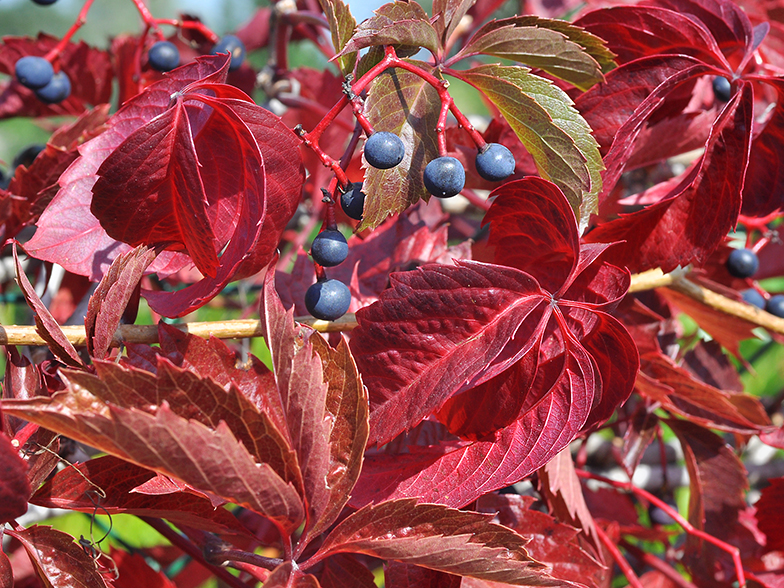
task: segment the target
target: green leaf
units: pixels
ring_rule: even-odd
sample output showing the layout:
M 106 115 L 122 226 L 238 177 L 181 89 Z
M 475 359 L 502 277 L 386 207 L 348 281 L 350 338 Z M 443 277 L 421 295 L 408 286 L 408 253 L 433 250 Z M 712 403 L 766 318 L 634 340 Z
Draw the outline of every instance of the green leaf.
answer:
M 553 182 L 564 192 L 574 211 L 582 231 L 587 225 L 590 214 L 596 211 L 597 195 L 601 188 L 601 172 L 603 166 L 597 143 L 591 134 L 591 129 L 573 106 L 573 102 L 565 92 L 545 79 L 534 75 L 526 68 L 518 66 L 487 65 L 460 72 L 460 78 L 482 91 L 499 110 L 533 157 L 539 172 L 544 178 Z
M 429 200 L 422 178 L 425 164 L 439 156 L 434 130 L 437 124 L 441 102 L 437 91 L 418 76 L 402 69 L 388 70 L 378 77 L 369 90 L 364 112 L 375 129 L 394 133 L 401 138 L 405 147 L 405 157 L 399 165 L 383 171 L 367 166 L 363 191 L 367 194 L 363 219 L 357 231 L 376 227 L 391 214 L 399 213 L 421 199 Z M 421 62 L 416 62 L 419 67 L 438 75 L 431 67 Z
M 440 49 L 439 35 L 433 27 L 428 16 L 422 7 L 414 2 L 397 2 L 385 4 L 375 11 L 375 16 L 364 21 L 357 26 L 354 34 L 338 55 L 340 57 L 351 52 L 355 52 L 368 47 L 384 45 L 423 47 L 435 55 Z
M 614 54 L 607 49 L 603 40 L 580 28 L 560 20 L 539 18 L 534 15 L 490 21 L 478 31 L 461 51 L 449 61 L 454 62 L 473 55 L 485 54 L 517 61 L 532 67 L 539 68 L 584 90 L 603 80 L 603 73 L 615 67 Z
M 341 52 L 352 36 L 356 27 L 356 21 L 350 11 L 349 7 L 341 0 L 319 0 L 323 11 L 329 23 L 334 47 L 336 52 Z M 341 73 L 345 76 L 353 72 L 357 57 L 356 52 L 352 52 L 336 57 L 336 61 Z

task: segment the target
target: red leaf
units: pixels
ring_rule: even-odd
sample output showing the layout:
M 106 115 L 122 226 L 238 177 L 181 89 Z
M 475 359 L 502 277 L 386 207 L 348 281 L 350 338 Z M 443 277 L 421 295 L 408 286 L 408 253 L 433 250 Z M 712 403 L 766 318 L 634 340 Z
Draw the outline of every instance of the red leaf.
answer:
M 530 540 L 526 548 L 533 558 L 552 567 L 551 575 L 554 577 L 598 588 L 605 568 L 588 553 L 581 548 L 577 538 L 577 531 L 568 525 L 560 523 L 550 515 L 530 508 L 534 498 L 524 496 L 504 494 L 488 494 L 479 499 L 478 508 L 481 512 L 497 513 L 497 519 L 499 523 L 511 528 Z
M 616 247 L 608 253 L 609 259 L 636 272 L 659 266 L 666 273 L 679 265 L 702 264 L 718 246 L 735 223 L 740 210 L 741 192 L 750 145 L 749 132 L 752 122 L 752 93 L 750 84 L 744 83 L 722 112 L 712 131 L 699 165 L 664 199 L 639 211 L 601 225 L 587 235 L 585 240 L 593 242 L 627 241 L 624 245 Z M 619 132 L 613 145 L 613 150 L 626 129 L 630 126 L 627 122 Z M 613 153 L 612 149 L 607 158 L 608 175 L 611 174 Z M 715 211 L 706 223 L 705 210 Z M 674 234 L 680 235 L 675 241 L 668 236 Z
M 412 565 L 391 561 L 384 565 L 384 588 L 461 588 L 463 577 Z
M 592 541 L 597 553 L 601 553 L 601 544 L 595 528 L 594 520 L 586 504 L 581 484 L 575 472 L 571 454 L 567 448 L 560 453 L 539 470 L 539 487 L 544 499 L 549 506 L 549 511 L 561 521 L 567 523 L 580 530 Z
M 146 588 L 176 588 L 175 584 L 161 571 L 155 571 L 147 564 L 143 556 L 139 554 L 133 554 L 112 548 L 109 555 L 117 567 L 118 577 L 110 582 L 113 588 L 138 588 L 142 586 Z
M 482 578 L 521 585 L 571 586 L 571 583 L 560 584 L 549 576 L 540 564 L 532 559 L 524 548 L 526 541 L 519 535 L 511 530 L 491 522 L 491 515 L 456 510 L 439 505 L 417 503 L 416 499 L 404 499 L 370 505 L 352 514 L 331 531 L 317 553 L 307 562 L 311 565 L 335 553 L 361 553 L 375 557 L 415 564 L 434 570 L 458 575 Z
M 483 225 L 490 224 L 489 244 L 495 247 L 493 262 L 519 269 L 533 275 L 544 289 L 553 292 L 558 290 L 572 273 L 579 257 L 579 239 L 575 226 L 575 218 L 571 207 L 556 186 L 539 178 L 530 177 L 519 181 L 506 184 L 491 193 L 497 197 L 483 221 Z
M 122 254 L 115 259 L 106 275 L 102 279 L 89 301 L 85 322 L 88 350 L 93 357 L 103 360 L 111 347 L 115 334 L 128 304 L 137 288 L 144 272 L 156 257 L 156 250 L 141 246 L 125 254 Z
M 770 420 L 759 400 L 749 395 L 715 388 L 696 379 L 686 370 L 661 353 L 649 353 L 642 356 L 642 370 L 638 377 L 637 386 L 641 393 L 652 400 L 660 403 L 665 410 L 687 418 L 692 422 L 706 427 L 743 434 L 758 434 L 770 428 Z
M 327 559 L 323 570 L 320 575 L 320 583 L 323 588 L 375 588 L 376 586 L 373 573 L 352 554 L 338 554 Z M 387 581 L 385 588 L 394 588 Z
M 765 216 L 784 207 L 782 196 L 784 192 L 784 165 L 782 165 L 782 145 L 784 141 L 784 95 L 784 81 L 767 78 L 764 80 L 769 83 L 775 82 L 777 93 L 776 106 L 761 132 L 753 138 L 743 191 L 742 214 L 749 216 Z
M 27 477 L 27 464 L 19 457 L 18 448 L 14 446 L 8 436 L 0 431 L 0 521 L 4 522 L 12 520 L 27 512 L 27 503 L 31 493 L 31 489 Z
M 749 487 L 744 466 L 731 448 L 717 435 L 695 424 L 681 420 L 670 420 L 666 422 L 677 435 L 682 446 L 690 481 L 689 508 L 689 522 L 699 529 L 737 545 L 742 537 L 750 535 L 750 531 L 739 523 L 739 514 L 746 509 L 745 494 Z M 689 535 L 687 539 L 685 562 L 691 573 L 716 583 L 728 583 L 734 579 L 734 566 L 728 554 L 703 540 Z
M 779 551 L 784 550 L 784 507 L 784 478 L 768 479 L 769 485 L 762 489 L 760 499 L 754 504 L 756 511 L 755 516 L 759 530 L 765 534 L 766 538 L 765 547 L 767 551 Z
M 575 24 L 586 29 L 606 41 L 608 49 L 617 55 L 617 61 L 622 65 L 639 58 L 666 54 L 675 55 L 679 54 L 691 56 L 721 68 L 731 69 L 711 33 L 703 23 L 688 16 L 681 10 L 671 10 L 660 6 L 647 5 L 643 6 L 617 6 L 593 11 L 580 17 Z M 614 109 L 606 108 L 608 113 Z
M 7 555 L 0 549 L 0 585 L 12 588 L 14 584 L 13 569 L 10 561 Z M 0 533 L 0 539 L 2 539 L 2 533 Z
M 6 533 L 20 541 L 30 557 L 37 574 L 48 588 L 106 588 L 106 584 L 94 561 L 74 540 L 70 535 L 46 526 L 35 526 L 22 530 L 6 529 Z
M 199 160 L 191 133 L 197 119 L 191 122 L 188 118 L 183 97 L 178 95 L 172 107 L 133 133 L 106 158 L 97 172 L 98 179 L 93 187 L 91 211 L 100 221 L 109 236 L 134 246 L 164 243 L 170 248 L 183 246 L 202 273 L 214 278 L 218 265 L 215 237 L 206 213 L 207 201 L 204 185 L 199 174 Z M 246 148 L 244 157 L 255 158 L 257 167 L 261 168 L 260 155 Z M 222 147 L 228 148 L 228 140 Z
M 31 284 L 19 262 L 16 245 L 14 243 L 13 254 L 16 267 L 17 281 L 23 293 L 28 304 L 34 312 L 37 332 L 47 343 L 50 349 L 57 358 L 64 363 L 71 366 L 81 368 L 85 367 L 75 348 L 65 335 L 60 327 L 46 307 L 41 301 Z
M 220 419 L 215 428 L 177 415 L 164 399 L 159 407 L 153 404 L 154 414 L 135 408 L 127 408 L 103 401 L 89 392 L 88 384 L 96 392 L 108 393 L 99 380 L 81 380 L 79 385 L 51 399 L 7 400 L 2 403 L 3 410 L 41 424 L 101 450 L 131 462 L 175 477 L 199 489 L 211 492 L 269 518 L 286 534 L 299 527 L 303 516 L 302 504 L 294 487 L 285 481 L 266 463 L 259 463 L 237 438 L 225 421 Z M 70 377 L 81 375 L 71 371 Z M 150 410 L 149 401 L 145 408 Z
M 244 535 L 248 532 L 229 511 L 221 508 L 214 508 L 210 501 L 190 493 L 181 491 L 153 496 L 130 491 L 154 477 L 156 473 L 112 456 L 102 456 L 64 469 L 57 473 L 38 490 L 31 499 L 31 503 L 51 508 L 63 508 L 82 512 L 93 513 L 97 503 L 104 514 L 128 513 L 133 515 L 165 518 L 175 524 L 188 526 L 215 533 L 228 533 Z M 99 495 L 100 489 L 105 496 Z

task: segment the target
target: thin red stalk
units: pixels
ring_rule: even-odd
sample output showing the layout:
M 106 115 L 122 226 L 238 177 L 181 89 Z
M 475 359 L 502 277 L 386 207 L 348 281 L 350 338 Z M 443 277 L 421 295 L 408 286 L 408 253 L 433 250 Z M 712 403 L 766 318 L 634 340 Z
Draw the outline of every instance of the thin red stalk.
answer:
M 88 13 L 94 0 L 86 0 L 75 21 L 57 45 L 44 56 L 44 59 L 51 62 L 61 53 L 68 44 L 74 35 L 86 22 L 87 13 Z
M 746 247 L 751 249 L 757 255 L 761 249 L 770 242 L 770 237 L 764 236 L 755 243 L 750 248 L 752 236 L 750 232 L 747 235 Z
M 259 582 L 264 583 L 268 578 L 270 574 L 269 570 L 264 569 L 244 562 L 234 561 L 229 561 L 226 565 L 246 573 Z
M 228 585 L 233 588 L 249 588 L 247 584 L 231 574 L 222 567 L 212 565 L 207 562 L 201 549 L 188 539 L 177 532 L 162 520 L 150 517 L 143 516 L 137 517 L 145 522 L 162 535 L 174 545 L 192 558 L 200 563 Z
M 277 74 L 288 71 L 288 47 L 291 35 L 292 28 L 281 15 L 276 19 L 275 28 L 274 60 L 275 68 Z
M 601 542 L 609 552 L 633 588 L 644 588 L 642 584 L 626 559 L 617 547 L 600 526 L 595 525 L 594 528 Z
M 660 572 L 681 588 L 697 588 L 694 584 L 685 579 L 679 572 L 666 562 L 652 554 L 645 551 L 621 538 L 621 545 L 630 553 L 639 560 Z
M 330 30 L 330 25 L 324 16 L 310 11 L 298 11 L 286 14 L 284 16 L 288 23 L 294 26 L 301 24 L 309 24 L 322 27 L 327 30 Z
M 651 493 L 628 482 L 620 482 L 582 470 L 576 470 L 577 475 L 584 478 L 596 480 L 617 488 L 632 492 L 657 506 L 672 518 L 683 528 L 685 532 L 708 542 L 729 554 L 733 559 L 740 588 L 744 588 L 746 584 L 745 575 L 740 557 L 739 549 L 695 527 L 668 504 Z
M 332 158 L 325 152 L 321 149 L 317 142 L 313 141 L 308 133 L 304 132 L 300 126 L 295 128 L 295 132 L 300 136 L 303 141 L 303 143 L 315 153 L 325 167 L 329 167 L 337 177 L 341 184 L 342 185 L 346 185 L 348 181 L 346 174 L 337 161 Z
M 482 198 L 476 194 L 475 190 L 469 189 L 464 189 L 461 193 L 472 205 L 485 211 L 489 210 L 491 204 L 487 198 Z
M 169 19 L 155 19 L 152 25 L 169 25 L 184 29 L 192 29 L 199 32 L 215 44 L 220 40 L 220 36 L 207 27 L 204 23 L 198 21 Z
M 441 108 L 436 128 L 439 156 L 443 157 L 447 155 L 446 132 L 446 122 L 450 107 L 453 103 L 453 98 L 447 93 L 441 96 Z

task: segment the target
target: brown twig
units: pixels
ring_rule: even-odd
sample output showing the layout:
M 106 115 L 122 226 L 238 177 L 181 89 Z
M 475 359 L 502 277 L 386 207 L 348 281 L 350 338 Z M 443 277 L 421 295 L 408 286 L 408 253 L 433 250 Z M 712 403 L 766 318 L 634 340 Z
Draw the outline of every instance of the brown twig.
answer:
M 784 334 L 784 320 L 748 304 L 730 299 L 688 280 L 686 271 L 680 270 L 665 275 L 659 270 L 651 270 L 643 273 L 632 275 L 629 292 L 633 293 L 663 287 L 667 287 L 726 314 L 740 318 L 773 332 Z M 205 338 L 212 336 L 222 339 L 237 339 L 262 336 L 262 326 L 259 320 L 228 320 L 212 322 L 197 322 L 174 325 L 184 331 Z M 33 326 L 0 326 L 0 345 L 46 345 L 44 340 Z M 113 345 L 118 346 L 123 343 L 157 343 L 157 325 L 122 325 L 115 334 Z M 348 314 L 335 322 L 317 320 L 310 317 L 301 317 L 296 320 L 321 332 L 332 332 L 351 331 L 358 325 L 353 314 Z M 61 328 L 68 339 L 76 346 L 86 346 L 86 338 L 83 326 L 65 326 Z

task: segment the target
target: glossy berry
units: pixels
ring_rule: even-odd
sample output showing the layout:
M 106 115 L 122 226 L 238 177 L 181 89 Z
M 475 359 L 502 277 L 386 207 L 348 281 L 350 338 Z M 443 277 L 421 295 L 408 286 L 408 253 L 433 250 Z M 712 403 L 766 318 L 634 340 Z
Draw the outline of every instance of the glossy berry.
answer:
M 756 254 L 752 251 L 748 249 L 736 249 L 731 252 L 727 260 L 726 265 L 728 272 L 733 276 L 739 278 L 748 278 L 753 276 L 757 271 L 759 267 L 759 260 Z
M 477 171 L 482 178 L 489 181 L 501 181 L 507 178 L 514 173 L 515 165 L 515 160 L 513 155 L 509 149 L 502 145 L 497 143 L 489 143 L 477 154 L 475 162 Z
M 18 81 L 26 87 L 35 90 L 46 86 L 52 79 L 54 72 L 51 63 L 42 57 L 32 56 L 26 56 L 19 59 L 15 65 L 15 74 Z
M 229 67 L 229 71 L 233 71 L 239 68 L 245 59 L 246 55 L 246 49 L 242 41 L 237 37 L 233 35 L 224 35 L 213 48 L 211 54 L 229 53 L 231 56 L 231 61 Z
M 760 309 L 764 309 L 766 305 L 766 301 L 762 294 L 760 294 L 756 289 L 751 288 L 745 290 L 741 292 L 741 296 L 743 301 Z
M 425 186 L 429 193 L 440 198 L 445 198 L 453 196 L 461 192 L 465 184 L 465 171 L 460 161 L 452 157 L 446 156 L 435 159 L 429 162 L 425 169 L 423 177 Z
M 345 214 L 349 217 L 356 220 L 361 220 L 363 214 L 365 198 L 366 196 L 362 191 L 362 183 L 356 183 L 351 185 L 347 191 L 341 195 L 341 206 Z
M 715 98 L 717 100 L 725 103 L 729 101 L 731 96 L 731 84 L 729 80 L 722 76 L 713 77 L 712 86 Z
M 149 66 L 156 70 L 163 72 L 170 71 L 178 66 L 180 61 L 180 54 L 178 48 L 172 43 L 168 41 L 158 41 L 152 45 L 148 53 Z
M 766 303 L 765 310 L 769 313 L 781 318 L 784 318 L 784 295 L 779 294 L 771 297 Z
M 33 0 L 34 3 L 39 5 L 46 6 L 54 4 L 57 0 Z
M 51 81 L 45 86 L 35 91 L 35 94 L 38 99 L 48 104 L 53 104 L 61 102 L 67 98 L 71 92 L 71 84 L 67 75 L 62 71 L 54 74 Z
M 315 262 L 325 267 L 330 267 L 335 266 L 343 262 L 346 258 L 348 254 L 348 247 L 346 239 L 339 231 L 327 229 L 318 234 L 314 240 L 311 249 L 311 254 Z
M 14 157 L 12 167 L 14 169 L 20 165 L 23 165 L 29 168 L 38 155 L 45 149 L 45 145 L 37 143 L 28 146 L 21 151 Z
M 317 319 L 333 321 L 341 317 L 347 312 L 351 302 L 351 295 L 347 286 L 339 280 L 333 279 L 317 282 L 309 287 L 305 296 L 305 304 L 309 313 Z
M 395 134 L 388 132 L 374 132 L 367 140 L 364 146 L 364 155 L 369 165 L 377 169 L 389 169 L 398 165 L 404 157 L 405 153 L 405 148 L 401 139 Z

